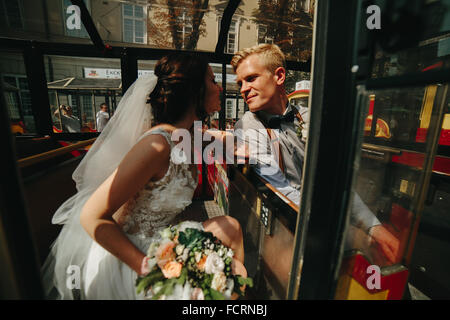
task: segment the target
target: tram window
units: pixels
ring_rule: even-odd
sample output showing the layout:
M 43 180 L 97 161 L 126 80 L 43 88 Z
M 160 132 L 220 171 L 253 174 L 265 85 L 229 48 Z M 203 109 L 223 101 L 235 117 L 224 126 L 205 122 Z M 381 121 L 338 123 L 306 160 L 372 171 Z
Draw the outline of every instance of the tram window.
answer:
M 383 268 L 395 265 L 394 271 L 385 274 L 399 278 L 406 266 L 411 272 L 411 282 L 432 297 L 445 297 L 450 291 L 450 279 L 447 272 L 450 267 L 449 253 L 450 241 L 447 235 L 450 231 L 450 221 L 447 214 L 450 210 L 449 194 L 450 156 L 444 149 L 438 149 L 435 157 L 425 151 L 436 141 L 441 145 L 448 143 L 449 127 L 445 120 L 449 118 L 449 111 L 450 96 L 440 95 L 445 92 L 448 83 L 440 86 L 433 86 L 384 90 L 378 90 L 367 93 L 368 110 L 386 107 L 382 104 L 372 104 L 373 98 L 385 101 L 395 101 L 396 106 L 403 105 L 409 115 L 415 119 L 398 118 L 398 126 L 411 133 L 413 139 L 420 138 L 425 147 L 418 144 L 399 143 L 393 148 L 380 143 L 363 143 L 354 188 L 353 197 L 360 201 L 359 209 L 366 212 L 366 219 L 370 224 L 364 223 L 352 212 L 350 216 L 350 223 L 347 230 L 345 246 L 347 254 L 342 267 L 344 271 L 349 266 L 347 259 L 366 259 L 362 264 L 373 265 Z M 442 127 L 434 129 L 439 137 L 433 137 L 426 133 L 442 118 Z M 429 186 L 423 182 L 427 174 L 431 177 Z M 337 297 L 341 295 L 345 290 L 338 290 Z M 429 90 L 433 90 L 432 99 Z M 426 128 L 420 127 L 425 122 Z M 373 215 L 371 221 L 368 215 Z M 416 98 L 421 95 L 421 100 Z
M 406 36 L 401 33 L 404 28 L 396 27 L 390 30 L 391 36 L 389 44 L 384 44 L 385 48 L 379 47 L 375 55 L 375 59 L 372 70 L 372 77 L 377 78 L 401 75 L 417 72 L 423 72 L 447 68 L 450 66 L 450 39 L 448 33 L 450 30 L 450 1 L 425 1 L 421 14 L 422 18 L 419 30 L 407 30 L 408 35 L 415 35 L 418 46 L 398 51 L 396 47 L 402 44 L 402 39 L 410 39 L 412 36 Z M 400 13 L 400 9 L 395 7 L 390 9 L 391 14 Z
M 111 116 L 117 107 L 118 97 L 122 94 L 121 83 L 121 68 L 119 59 L 106 59 L 64 56 L 46 55 L 44 58 L 46 75 L 48 82 L 49 98 L 50 106 L 49 111 L 52 117 L 53 129 L 54 133 L 65 132 L 93 132 L 97 131 L 96 117 L 102 103 L 107 103 L 109 115 Z
M 418 224 L 422 217 L 426 220 L 420 198 L 430 193 L 422 183 L 426 174 L 450 176 L 450 159 L 448 155 L 436 157 L 434 162 L 428 168 L 432 155 L 425 152 L 435 139 L 429 135 L 425 135 L 422 142 L 425 148 L 417 144 L 399 143 L 393 148 L 380 143 L 363 143 L 353 193 L 353 202 L 346 237 L 345 248 L 350 258 L 355 252 L 365 258 L 369 265 L 375 265 L 381 268 L 394 265 L 409 265 L 412 249 L 420 245 L 415 239 Z M 447 106 L 450 98 L 441 95 L 447 84 L 437 88 L 432 100 L 430 100 L 429 86 L 425 88 L 407 88 L 378 90 L 366 93 L 367 110 L 377 112 L 377 108 L 384 109 L 377 114 L 386 115 L 387 105 L 405 109 L 404 112 L 411 118 L 395 118 L 399 133 L 405 132 L 411 135 L 400 141 L 408 142 L 410 138 L 415 139 L 420 131 L 419 123 L 428 119 L 427 125 L 437 121 L 440 107 L 443 103 Z M 441 212 L 450 210 L 446 201 L 436 201 L 434 216 Z M 448 218 L 443 216 L 438 218 L 441 227 L 448 233 Z M 383 123 L 386 127 L 382 133 L 388 135 L 391 131 L 388 125 L 393 123 L 387 119 Z M 373 96 L 376 100 L 385 101 L 372 109 Z M 444 259 L 440 264 L 449 265 L 450 261 Z
M 36 127 L 31 105 L 31 97 L 27 79 L 24 61 L 21 53 L 5 52 L 0 52 L 0 72 L 2 75 L 2 80 L 5 85 L 5 95 L 7 99 L 12 125 L 12 129 L 15 134 L 31 134 L 36 132 Z

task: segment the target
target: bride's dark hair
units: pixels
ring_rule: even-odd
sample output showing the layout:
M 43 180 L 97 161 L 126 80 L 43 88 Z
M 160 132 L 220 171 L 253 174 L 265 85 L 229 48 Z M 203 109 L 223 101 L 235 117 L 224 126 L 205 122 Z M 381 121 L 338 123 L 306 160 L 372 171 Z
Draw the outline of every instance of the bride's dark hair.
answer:
M 148 101 L 152 106 L 153 120 L 154 124 L 163 123 L 173 124 L 183 118 L 191 107 L 195 108 L 197 117 L 202 121 L 207 115 L 204 108 L 205 86 L 205 77 L 208 65 L 207 61 L 198 55 L 192 54 L 176 53 L 178 54 L 171 54 L 160 59 L 155 66 L 155 74 L 158 78 L 157 85 L 151 93 Z

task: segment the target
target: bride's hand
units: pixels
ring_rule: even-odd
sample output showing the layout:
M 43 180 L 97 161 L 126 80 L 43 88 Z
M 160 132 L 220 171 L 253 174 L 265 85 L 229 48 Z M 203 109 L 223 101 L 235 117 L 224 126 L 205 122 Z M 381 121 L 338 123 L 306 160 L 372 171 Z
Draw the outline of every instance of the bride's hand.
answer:
M 141 266 L 141 267 L 138 273 L 139 276 L 146 276 L 150 271 L 149 267 L 148 266 L 148 261 L 150 258 L 146 256 L 142 259 Z
M 239 275 L 245 278 L 247 278 L 247 271 L 244 265 L 238 260 L 234 258 L 233 259 L 231 264 L 232 274 L 235 275 Z M 231 297 L 232 300 L 237 300 L 239 297 L 237 293 L 233 292 L 232 296 Z M 239 289 L 243 292 L 245 291 L 246 286 L 244 285 Z

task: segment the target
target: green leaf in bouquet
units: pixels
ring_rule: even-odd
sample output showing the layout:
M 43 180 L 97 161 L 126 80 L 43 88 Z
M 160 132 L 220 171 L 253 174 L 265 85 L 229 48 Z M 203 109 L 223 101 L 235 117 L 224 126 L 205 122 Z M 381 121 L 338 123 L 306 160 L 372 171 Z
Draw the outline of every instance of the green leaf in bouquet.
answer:
M 166 279 L 165 281 L 160 281 L 157 283 L 155 283 L 155 287 L 157 285 L 162 288 L 152 297 L 152 300 L 156 300 L 160 298 L 163 295 L 171 295 L 176 284 L 182 285 L 182 287 L 185 283 L 187 278 L 187 269 L 183 267 L 180 276 L 177 278 Z
M 136 290 L 138 294 L 145 290 L 149 287 L 151 286 L 158 281 L 164 279 L 164 275 L 163 274 L 159 269 L 156 269 L 151 272 L 145 276 L 142 277 L 138 277 L 136 281 Z
M 208 288 L 206 289 L 202 289 L 204 296 L 204 300 L 212 300 L 211 294 L 210 293 L 210 289 Z
M 213 274 L 206 274 L 205 272 L 204 276 L 204 280 L 203 282 L 205 286 L 206 287 L 210 287 L 212 283 L 212 280 L 214 276 Z
M 163 284 L 160 290 L 150 299 L 155 300 L 156 300 L 160 298 L 163 295 L 167 295 L 165 296 L 172 294 L 174 287 L 177 283 L 178 278 L 170 278 L 172 279 L 167 279 Z
M 237 280 L 240 286 L 247 285 L 250 287 L 253 287 L 253 279 L 249 277 L 247 278 L 245 278 L 239 275 L 237 275 Z
M 234 278 L 234 284 L 233 291 L 237 293 L 238 295 L 243 296 L 244 296 L 245 292 L 241 291 L 241 286 L 246 285 L 250 286 L 248 287 L 253 287 L 253 279 L 251 278 L 245 278 L 239 275 L 236 275 L 232 278 Z
M 179 232 L 178 242 L 181 244 L 185 245 L 187 247 L 192 248 L 197 245 L 201 246 L 201 244 L 206 238 L 213 239 L 215 238 L 211 232 L 207 232 L 192 228 L 186 228 L 185 231 Z
M 181 273 L 180 275 L 177 279 L 177 284 L 184 285 L 186 281 L 188 272 L 186 267 L 183 267 L 181 271 Z
M 212 288 L 210 288 L 209 291 L 210 295 L 213 301 L 214 300 L 225 300 L 225 298 L 223 294 L 216 290 Z

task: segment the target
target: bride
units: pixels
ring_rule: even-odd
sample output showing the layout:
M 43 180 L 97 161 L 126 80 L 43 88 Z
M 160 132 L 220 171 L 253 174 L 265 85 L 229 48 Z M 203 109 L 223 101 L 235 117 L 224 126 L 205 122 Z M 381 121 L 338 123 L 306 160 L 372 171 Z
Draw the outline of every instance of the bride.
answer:
M 43 267 L 43 281 L 47 297 L 53 299 L 140 299 L 135 290 L 135 278 L 148 272 L 145 254 L 150 243 L 159 237 L 158 231 L 173 222 L 175 217 L 190 204 L 197 184 L 196 166 L 172 161 L 171 154 L 174 143 L 171 139 L 172 132 L 177 129 L 191 129 L 195 120 L 201 120 L 208 114 L 220 109 L 220 93 L 222 89 L 215 81 L 214 75 L 207 62 L 195 55 L 179 54 L 164 57 L 156 63 L 154 75 L 140 77 L 125 93 L 116 112 L 73 174 L 77 187 L 77 194 L 65 202 L 55 213 L 52 222 L 64 225 Z M 230 216 L 215 217 L 202 223 L 188 222 L 211 232 L 225 244 L 235 251 L 233 265 L 234 272 L 246 276 L 242 233 L 239 223 Z M 72 277 L 78 275 L 72 270 L 78 270 L 79 278 L 72 282 Z

